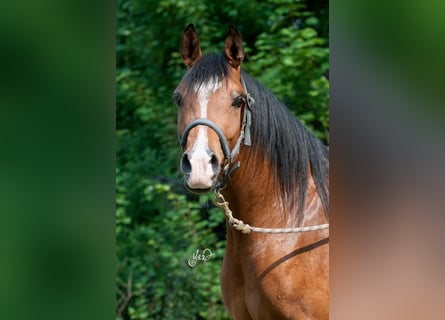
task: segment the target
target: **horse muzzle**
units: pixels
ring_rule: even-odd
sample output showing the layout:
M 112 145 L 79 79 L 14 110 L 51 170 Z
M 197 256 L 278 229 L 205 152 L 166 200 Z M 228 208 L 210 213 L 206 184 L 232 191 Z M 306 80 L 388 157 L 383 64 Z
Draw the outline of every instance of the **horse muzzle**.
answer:
M 215 188 L 217 182 L 217 178 L 221 170 L 220 166 L 220 162 L 216 154 L 209 149 L 207 143 L 197 143 L 192 150 L 185 152 L 181 159 L 180 168 L 185 178 L 185 185 L 192 193 L 202 194 L 210 191 Z M 184 148 L 187 142 L 188 136 L 191 130 L 198 126 L 206 126 L 212 129 L 218 136 L 225 159 L 226 160 L 231 156 L 229 147 L 226 139 L 222 131 L 215 123 L 208 119 L 199 118 L 193 121 L 186 127 L 182 135 L 179 139 L 180 144 Z
M 208 192 L 213 189 L 216 183 L 216 178 L 220 172 L 219 161 L 216 155 L 210 151 L 203 152 L 198 151 L 193 153 L 189 152 L 184 153 L 181 159 L 180 167 L 185 179 L 185 184 L 188 190 L 194 193 L 201 194 Z

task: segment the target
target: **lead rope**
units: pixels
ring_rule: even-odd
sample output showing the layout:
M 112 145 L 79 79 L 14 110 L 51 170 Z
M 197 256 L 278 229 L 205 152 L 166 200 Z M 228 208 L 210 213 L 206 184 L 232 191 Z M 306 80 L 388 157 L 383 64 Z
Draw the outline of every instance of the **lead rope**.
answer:
M 329 224 L 324 224 L 313 226 L 304 227 L 288 228 L 263 228 L 251 226 L 238 219 L 233 216 L 232 212 L 229 207 L 229 203 L 225 199 L 223 195 L 219 191 L 215 191 L 216 198 L 215 203 L 218 207 L 223 208 L 230 225 L 236 230 L 240 231 L 243 233 L 247 234 L 252 232 L 276 234 L 281 233 L 295 233 L 313 231 L 323 230 L 329 228 Z

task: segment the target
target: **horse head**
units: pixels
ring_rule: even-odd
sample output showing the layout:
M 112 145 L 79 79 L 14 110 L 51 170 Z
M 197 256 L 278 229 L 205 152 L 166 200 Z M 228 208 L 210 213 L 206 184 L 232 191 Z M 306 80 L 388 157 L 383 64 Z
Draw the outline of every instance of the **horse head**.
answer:
M 198 194 L 207 192 L 217 187 L 228 173 L 229 167 L 239 151 L 241 143 L 250 144 L 250 134 L 245 135 L 245 128 L 250 126 L 250 118 L 247 111 L 253 102 L 245 87 L 241 78 L 241 64 L 244 58 L 244 54 L 241 35 L 237 29 L 231 26 L 225 40 L 223 54 L 214 54 L 202 55 L 199 38 L 192 23 L 183 32 L 181 47 L 183 60 L 188 69 L 186 73 L 173 94 L 173 99 L 178 108 L 178 134 L 183 151 L 180 167 L 185 179 L 186 187 L 191 191 Z

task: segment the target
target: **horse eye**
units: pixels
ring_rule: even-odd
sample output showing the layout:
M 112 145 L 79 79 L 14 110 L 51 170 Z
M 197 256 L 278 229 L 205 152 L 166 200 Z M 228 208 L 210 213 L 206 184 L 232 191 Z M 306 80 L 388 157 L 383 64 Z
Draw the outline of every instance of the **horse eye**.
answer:
M 174 92 L 172 98 L 173 101 L 179 108 L 182 104 L 182 95 L 178 92 Z
M 246 101 L 244 96 L 239 96 L 233 100 L 232 105 L 234 107 L 238 108 L 242 107 L 245 103 Z

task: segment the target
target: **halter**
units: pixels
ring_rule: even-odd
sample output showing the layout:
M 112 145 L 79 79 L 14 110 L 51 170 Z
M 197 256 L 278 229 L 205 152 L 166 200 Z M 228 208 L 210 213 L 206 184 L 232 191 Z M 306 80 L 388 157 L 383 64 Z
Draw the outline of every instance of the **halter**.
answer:
M 205 125 L 212 129 L 217 135 L 219 139 L 224 156 L 224 164 L 222 180 L 216 185 L 215 189 L 220 190 L 226 186 L 228 178 L 232 175 L 234 171 L 240 167 L 240 161 L 236 162 L 231 168 L 230 166 L 234 158 L 238 155 L 242 143 L 247 146 L 251 146 L 251 134 L 250 130 L 251 126 L 251 115 L 252 107 L 255 101 L 253 97 L 248 92 L 243 78 L 241 76 L 241 81 L 246 98 L 246 106 L 243 113 L 243 120 L 240 134 L 236 143 L 231 151 L 227 140 L 221 128 L 219 128 L 217 124 L 206 118 L 199 118 L 192 121 L 185 129 L 182 136 L 178 137 L 180 145 L 184 147 L 187 141 L 188 135 L 193 128 L 199 125 Z

